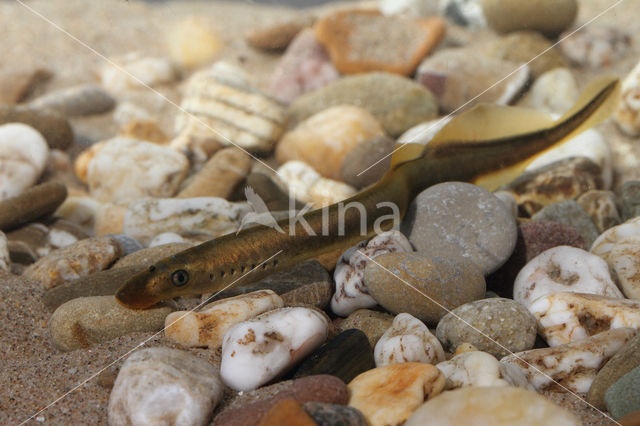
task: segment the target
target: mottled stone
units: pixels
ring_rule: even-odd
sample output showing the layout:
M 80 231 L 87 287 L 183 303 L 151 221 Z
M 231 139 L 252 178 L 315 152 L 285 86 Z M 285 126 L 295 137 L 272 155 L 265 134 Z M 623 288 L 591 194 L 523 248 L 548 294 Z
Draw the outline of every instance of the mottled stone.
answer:
M 625 221 L 632 219 L 640 215 L 640 181 L 631 180 L 624 183 L 621 188 L 622 219 Z
M 624 57 L 628 52 L 631 45 L 632 38 L 626 28 L 622 28 L 618 26 L 600 25 L 587 25 L 577 31 L 570 34 L 562 34 L 559 38 L 559 47 L 563 54 L 574 64 L 583 67 L 590 67 L 594 69 L 604 68 L 612 65 Z
M 50 182 L 31 187 L 15 197 L 0 201 L 0 230 L 9 230 L 33 221 L 50 215 L 57 209 L 67 196 L 67 188 L 62 184 L 54 182 Z
M 445 360 L 445 353 L 439 341 L 430 331 L 426 325 L 409 314 L 401 313 L 396 316 L 390 328 L 385 332 L 377 343 L 374 352 L 376 367 L 407 362 L 420 362 L 434 365 Z
M 223 386 L 214 367 L 205 361 L 187 352 L 168 348 L 158 347 L 139 350 L 130 355 L 124 363 L 119 372 L 110 395 L 108 411 L 108 420 L 110 425 L 143 425 L 148 426 L 162 424 L 201 425 L 206 423 L 223 394 Z
M 605 398 L 607 409 L 610 412 L 614 419 L 618 419 L 632 412 L 640 409 L 640 404 L 638 400 L 638 395 L 640 392 L 640 368 L 636 367 L 622 377 L 608 388 L 605 394 Z
M 316 426 L 315 422 L 303 409 L 300 403 L 291 398 L 289 399 L 284 399 L 276 403 L 264 416 L 261 420 L 258 426 Z
M 54 91 L 39 97 L 28 104 L 35 109 L 46 109 L 53 110 L 67 117 L 88 115 L 105 113 L 113 109 L 116 103 L 115 99 L 103 89 L 94 84 L 84 84 Z
M 315 282 L 302 285 L 287 292 L 282 294 L 282 299 L 285 305 L 289 306 L 304 305 L 314 306 L 320 309 L 326 309 L 329 305 L 333 292 L 333 286 L 329 280 L 323 280 Z
M 496 358 L 488 353 L 479 351 L 468 351 L 453 356 L 450 360 L 438 363 L 436 366 L 446 377 L 446 382 L 445 389 L 448 390 L 470 386 L 510 386 L 509 382 L 501 378 L 500 364 Z
M 341 179 L 345 182 L 357 188 L 363 188 L 378 182 L 388 170 L 391 163 L 391 155 L 395 146 L 395 141 L 387 136 L 379 136 L 356 145 L 345 157 L 342 164 L 341 173 Z
M 129 139 L 134 139 L 156 143 L 162 145 L 168 143 L 170 139 L 160 127 L 156 121 L 151 119 L 136 119 L 129 121 L 120 128 L 118 132 L 118 136 Z
M 616 245 L 624 240 L 631 238 L 634 239 L 640 237 L 640 218 L 632 218 L 617 226 L 612 227 L 601 234 L 592 245 L 590 251 L 594 254 L 600 256 L 607 261 L 611 251 Z
M 285 208 L 290 211 L 292 201 L 297 200 L 292 204 L 297 205 L 298 201 L 311 204 L 313 207 L 318 208 L 339 202 L 348 198 L 356 194 L 357 190 L 346 184 L 333 179 L 322 177 L 315 169 L 305 162 L 293 160 L 284 163 L 277 171 L 277 175 L 281 183 L 281 192 L 287 191 L 290 200 Z M 333 146 L 339 151 L 344 147 Z M 321 167 L 326 171 L 326 164 Z M 310 149 L 308 146 L 305 150 Z
M 620 100 L 617 108 L 612 118 L 623 132 L 630 136 L 635 137 L 640 135 L 640 104 L 639 100 L 640 86 L 640 61 L 629 74 L 624 79 L 622 83 L 622 91 Z
M 355 408 L 341 405 L 316 402 L 307 402 L 303 404 L 303 408 L 313 419 L 319 426 L 368 426 L 368 422 L 362 413 Z
M 112 93 L 121 93 L 135 89 L 142 89 L 150 86 L 155 87 L 175 81 L 179 75 L 178 69 L 172 61 L 164 57 L 146 57 L 138 52 L 132 52 L 125 55 L 111 58 L 109 62 L 105 63 L 100 71 L 100 77 L 102 86 Z M 114 67 L 111 62 L 115 62 L 119 67 Z
M 640 236 L 633 236 L 618 241 L 612 248 L 606 259 L 608 263 L 615 273 L 620 288 L 626 297 L 637 300 L 640 300 L 640 276 L 638 273 L 640 270 Z
M 534 345 L 537 331 L 536 320 L 527 310 L 524 306 L 510 299 L 502 298 L 490 298 L 468 303 L 458 307 L 443 317 L 437 325 L 436 335 L 447 350 L 451 351 L 464 342 L 470 343 L 481 351 L 487 352 L 497 357 L 502 357 L 510 353 L 531 349 Z
M 375 347 L 377 343 L 386 330 L 392 325 L 394 317 L 386 313 L 367 309 L 359 309 L 350 314 L 347 318 L 340 322 L 338 326 L 339 330 L 344 331 L 352 328 L 356 328 L 364 332 L 368 339 L 371 347 Z
M 531 30 L 538 31 L 550 37 L 555 37 L 570 26 L 576 17 L 578 7 L 576 0 L 539 0 L 523 2 L 518 0 L 481 0 L 484 15 L 490 27 L 498 33 L 507 33 L 522 30 Z
M 588 213 L 598 232 L 599 235 L 608 229 L 621 223 L 621 218 L 617 207 L 615 194 L 611 191 L 597 190 L 591 190 L 583 194 L 575 201 Z
M 591 246 L 598 237 L 599 233 L 589 214 L 575 200 L 566 200 L 553 203 L 546 206 L 533 215 L 532 219 L 536 221 L 545 221 L 561 223 L 572 227 L 578 231 L 583 238 L 587 246 Z
M 39 110 L 24 106 L 15 106 L 15 107 L 0 105 L 0 124 L 11 123 L 22 123 L 31 127 L 38 131 L 45 139 L 50 148 L 63 150 L 67 148 L 72 144 L 74 137 L 72 128 L 68 120 L 63 116 L 53 111 L 45 110 Z

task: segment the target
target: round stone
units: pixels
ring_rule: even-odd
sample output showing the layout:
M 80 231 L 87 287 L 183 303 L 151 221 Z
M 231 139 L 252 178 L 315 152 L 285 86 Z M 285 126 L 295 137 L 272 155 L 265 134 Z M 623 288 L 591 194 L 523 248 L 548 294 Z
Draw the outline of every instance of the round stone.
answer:
M 482 0 L 482 8 L 489 27 L 500 33 L 506 33 L 521 30 L 533 30 L 541 32 L 546 35 L 552 37 L 556 36 L 572 24 L 576 16 L 578 7 L 576 0 L 531 0 L 527 1 L 517 0 Z

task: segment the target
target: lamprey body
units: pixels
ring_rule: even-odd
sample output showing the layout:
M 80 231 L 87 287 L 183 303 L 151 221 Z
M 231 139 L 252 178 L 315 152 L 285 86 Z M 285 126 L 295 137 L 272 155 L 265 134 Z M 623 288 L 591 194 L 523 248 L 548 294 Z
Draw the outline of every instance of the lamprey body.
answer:
M 394 220 L 403 217 L 410 202 L 425 188 L 444 181 L 468 181 L 493 190 L 517 177 L 537 156 L 602 121 L 610 115 L 618 98 L 619 84 L 618 79 L 603 77 L 592 82 L 572 109 L 556 121 L 545 114 L 528 109 L 490 105 L 480 105 L 452 119 L 428 145 L 408 144 L 394 153 L 390 170 L 377 184 L 340 203 L 306 213 L 298 219 L 283 219 L 277 223 L 284 232 L 261 225 L 211 240 L 162 260 L 130 278 L 117 292 L 116 298 L 127 307 L 141 309 L 170 298 L 218 291 L 232 284 L 251 282 L 305 260 L 336 249 L 349 247 L 381 230 L 386 230 L 395 225 Z

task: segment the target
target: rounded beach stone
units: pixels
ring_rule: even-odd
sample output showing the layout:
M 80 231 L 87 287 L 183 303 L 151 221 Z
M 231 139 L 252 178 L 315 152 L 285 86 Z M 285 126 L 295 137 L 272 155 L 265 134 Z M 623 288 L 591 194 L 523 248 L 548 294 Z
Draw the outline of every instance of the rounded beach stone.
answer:
M 248 33 L 245 38 L 247 44 L 254 48 L 267 51 L 281 51 L 287 48 L 301 31 L 312 25 L 314 19 L 310 16 L 303 16 L 298 18 L 278 23 L 265 27 L 255 29 Z
M 578 89 L 576 80 L 569 69 L 562 67 L 558 67 L 545 72 L 539 76 L 533 84 L 525 100 L 526 106 L 552 114 L 562 114 L 569 110 L 577 100 L 580 94 Z
M 634 236 L 622 240 L 613 246 L 607 258 L 607 262 L 614 270 L 621 289 L 625 296 L 631 299 L 640 300 L 640 236 Z
M 636 367 L 622 377 L 609 387 L 605 394 L 605 398 L 607 409 L 611 414 L 614 419 L 619 419 L 628 414 L 634 411 L 640 410 L 640 403 L 637 397 L 640 392 L 640 367 Z
M 441 344 L 424 323 L 412 316 L 406 313 L 401 313 L 396 316 L 391 327 L 385 332 L 376 345 L 374 353 L 376 365 L 377 367 L 405 362 L 421 362 L 431 364 L 436 364 L 445 360 L 445 354 Z
M 484 423 L 499 426 L 537 426 L 545 424 L 559 424 L 577 426 L 582 424 L 573 414 L 534 392 L 514 387 L 496 387 L 474 386 L 446 392 L 425 403 L 414 412 L 404 425 L 409 426 L 449 426 Z
M 92 297 L 83 297 L 71 300 L 58 307 L 51 317 L 49 324 L 49 330 L 54 346 L 63 351 L 68 351 L 90 347 L 98 343 L 105 342 L 130 333 L 139 332 L 154 332 L 163 328 L 165 317 L 174 310 L 166 305 L 143 310 L 134 310 L 125 308 L 112 296 L 94 296 Z
M 532 0 L 523 2 L 519 0 L 481 0 L 484 15 L 489 26 L 494 30 L 500 33 L 505 33 L 522 30 L 531 30 L 538 31 L 550 37 L 556 36 L 570 26 L 576 17 L 578 6 L 576 0 Z
M 348 317 L 339 323 L 338 328 L 342 331 L 347 330 L 352 328 L 356 328 L 364 332 L 368 339 L 371 347 L 375 347 L 377 343 L 386 330 L 393 324 L 394 317 L 388 313 L 366 309 L 359 309 L 350 314 Z
M 632 180 L 624 183 L 621 188 L 622 219 L 626 221 L 640 216 L 640 181 Z
M 0 105 L 0 124 L 11 123 L 22 123 L 31 127 L 38 131 L 45 139 L 50 148 L 63 150 L 69 147 L 74 139 L 73 131 L 70 122 L 63 116 L 53 111 L 45 110 L 39 110 L 24 106 L 17 106 L 13 107 Z
M 111 58 L 111 63 L 105 62 L 100 71 L 101 84 L 110 92 L 117 93 L 132 91 L 132 89 L 144 89 L 149 86 L 156 86 L 173 82 L 178 78 L 179 74 L 178 69 L 172 61 L 164 57 L 146 57 L 138 52 L 131 52 L 123 56 Z M 121 119 L 123 114 L 130 117 L 134 115 L 140 117 L 145 114 L 140 114 L 141 108 L 129 108 L 129 111 L 120 111 L 117 118 Z M 113 62 L 117 63 L 118 67 L 113 66 Z
M 341 405 L 316 402 L 307 402 L 303 404 L 303 408 L 313 419 L 319 426 L 368 426 L 368 422 L 364 416 L 360 411 L 353 407 Z
M 581 195 L 576 201 L 590 216 L 599 234 L 614 226 L 620 225 L 621 219 L 618 209 L 616 197 L 613 192 L 605 190 L 591 190 Z
M 199 17 L 191 16 L 178 21 L 168 31 L 168 48 L 172 59 L 177 63 L 188 69 L 192 69 L 197 68 L 211 62 L 223 47 L 223 42 L 213 29 L 210 23 Z
M 593 244 L 590 249 L 591 253 L 599 256 L 606 260 L 608 260 L 611 250 L 619 243 L 629 238 L 640 238 L 640 218 L 632 218 L 621 224 L 613 227 L 607 230 L 600 235 Z
M 505 356 L 511 353 L 531 349 L 535 343 L 537 328 L 536 319 L 524 306 L 510 299 L 502 298 L 492 298 L 479 300 L 460 306 L 444 316 L 437 326 L 436 335 L 448 351 L 452 351 L 461 344 L 466 342 L 472 344 L 481 351 L 487 352 L 498 358 Z
M 516 222 L 507 206 L 500 200 L 484 189 L 467 183 L 455 182 L 448 182 L 433 186 L 420 193 L 411 204 L 401 227 L 417 251 L 427 255 L 442 256 L 454 259 L 461 257 L 476 264 L 485 275 L 495 271 L 509 258 L 515 247 L 517 236 L 517 227 Z
M 139 350 L 130 355 L 120 369 L 109 398 L 108 419 L 110 425 L 120 425 L 131 424 L 148 426 L 162 424 L 200 425 L 205 424 L 222 396 L 224 388 L 214 367 L 205 361 L 185 351 L 160 347 Z
M 258 426 L 318 426 L 315 422 L 296 400 L 291 398 L 284 399 L 275 404 L 264 416 L 260 421 Z
M 514 300 L 528 307 L 537 299 L 548 294 L 567 291 L 594 294 L 610 297 L 623 298 L 622 294 L 613 281 L 607 263 L 601 258 L 578 248 L 567 246 L 558 246 L 545 251 L 527 263 L 517 276 L 514 285 Z
M 546 206 L 532 216 L 532 220 L 539 221 L 558 222 L 572 227 L 578 231 L 589 248 L 598 237 L 599 233 L 589 214 L 575 200 L 567 200 L 553 203 Z
M 33 128 L 21 123 L 0 124 L 0 201 L 18 195 L 36 183 L 45 168 L 49 153 L 49 148 L 43 136 Z
M 84 84 L 54 91 L 39 97 L 28 104 L 35 109 L 47 109 L 56 111 L 65 116 L 81 116 L 104 113 L 113 109 L 116 103 L 115 99 L 100 87 L 94 84 Z
M 409 313 L 429 325 L 435 325 L 448 311 L 461 305 L 484 297 L 486 288 L 484 278 L 480 270 L 472 263 L 460 257 L 452 259 L 439 256 L 426 256 L 416 253 L 407 252 L 385 254 L 376 258 L 374 262 L 369 262 L 364 272 L 364 282 L 372 297 L 382 306 L 389 311 L 396 314 L 403 312 Z
M 67 197 L 67 190 L 64 184 L 54 182 L 49 182 L 31 187 L 15 197 L 0 201 L 0 230 L 9 230 L 54 213 Z
M 640 135 L 640 104 L 639 100 L 640 86 L 640 61 L 623 81 L 622 86 L 622 92 L 619 104 L 613 116 L 613 119 L 623 132 L 630 136 L 635 137 Z
M 377 182 L 389 169 L 391 162 L 391 155 L 395 146 L 395 141 L 387 136 L 379 136 L 356 145 L 345 157 L 341 169 L 341 177 L 343 181 L 357 188 L 363 188 Z
M 54 76 L 53 72 L 46 68 L 31 68 L 29 69 L 16 71 L 6 70 L 0 74 L 0 104 L 14 105 L 23 101 L 31 96 L 36 92 L 41 92 L 44 85 Z

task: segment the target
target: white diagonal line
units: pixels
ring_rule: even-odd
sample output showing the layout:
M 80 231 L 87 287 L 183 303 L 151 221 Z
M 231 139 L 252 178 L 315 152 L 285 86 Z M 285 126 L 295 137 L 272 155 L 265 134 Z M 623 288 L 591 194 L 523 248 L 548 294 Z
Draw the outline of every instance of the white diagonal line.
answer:
M 381 264 L 360 250 L 358 250 L 362 255 L 379 267 L 403 283 L 403 284 L 412 289 L 446 312 L 501 348 L 517 359 L 548 379 L 555 384 L 592 408 L 608 419 L 621 426 L 621 424 L 617 422 L 607 414 L 582 398 L 570 389 L 560 383 L 538 368 L 522 358 L 494 339 L 489 336 L 481 330 L 476 327 L 425 293 L 397 275 Z
M 243 278 L 252 272 L 257 271 L 260 266 L 268 262 L 275 257 L 284 251 L 280 250 L 259 264 L 253 269 L 242 275 L 232 282 L 207 298 L 192 309 L 187 311 L 181 316 L 138 344 L 134 347 L 81 382 L 73 387 L 69 390 L 35 413 L 20 423 L 21 426 L 60 401 L 70 394 L 75 391 L 107 369 L 137 349 L 141 347 L 164 331 L 166 328 L 171 326 L 208 302 L 223 291 L 230 287 Z
M 457 108 L 453 111 L 437 120 L 436 122 L 416 135 L 415 138 L 418 139 L 440 124 L 442 120 L 446 120 L 452 117 L 457 112 L 508 78 L 532 62 L 552 49 L 560 43 L 585 27 L 589 25 L 614 8 L 625 0 L 619 0 L 583 24 L 560 39 L 525 63 L 519 66 L 509 73 L 497 81 L 492 84 L 486 89 Z M 407 143 L 402 143 L 399 147 L 395 148 L 392 152 L 387 154 L 365 169 L 356 175 L 359 176 L 405 147 Z M 519 0 L 523 2 L 528 0 Z

